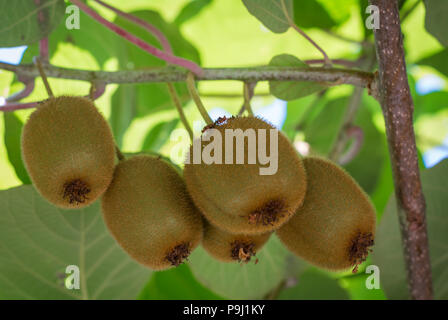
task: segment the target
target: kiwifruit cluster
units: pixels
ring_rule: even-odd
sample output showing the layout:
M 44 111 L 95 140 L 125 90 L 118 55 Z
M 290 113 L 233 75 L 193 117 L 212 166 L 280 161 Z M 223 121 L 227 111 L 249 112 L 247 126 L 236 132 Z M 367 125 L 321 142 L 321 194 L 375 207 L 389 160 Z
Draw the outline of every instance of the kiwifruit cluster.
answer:
M 242 117 L 222 118 L 204 128 L 198 149 L 190 147 L 190 161 L 186 162 L 182 177 L 171 163 L 157 156 L 139 155 L 115 161 L 116 146 L 111 131 L 107 123 L 88 98 L 62 96 L 49 99 L 40 105 L 25 125 L 22 136 L 23 158 L 33 183 L 42 196 L 55 205 L 64 208 L 81 208 L 101 197 L 101 208 L 106 226 L 118 243 L 133 259 L 154 270 L 163 270 L 183 263 L 199 244 L 214 258 L 223 262 L 249 262 L 275 232 L 288 249 L 297 255 L 320 267 L 332 270 L 340 270 L 355 266 L 364 261 L 373 243 L 375 228 L 375 211 L 368 198 L 354 180 L 342 169 L 329 161 L 318 158 L 301 158 L 287 138 L 270 124 L 256 117 Z M 265 131 L 265 145 L 257 140 L 255 152 L 260 148 L 266 153 L 273 152 L 269 131 L 274 130 L 278 153 L 276 169 L 272 174 L 259 174 L 266 165 L 257 155 L 255 163 L 247 163 L 249 156 L 249 138 L 243 138 L 244 164 L 235 163 L 238 145 L 226 133 L 227 129 L 246 131 L 251 128 L 259 138 L 259 131 Z M 222 138 L 220 149 L 222 156 L 227 152 L 226 146 L 231 145 L 234 157 L 232 163 L 193 163 L 194 151 L 208 149 L 213 140 L 203 138 L 214 129 Z

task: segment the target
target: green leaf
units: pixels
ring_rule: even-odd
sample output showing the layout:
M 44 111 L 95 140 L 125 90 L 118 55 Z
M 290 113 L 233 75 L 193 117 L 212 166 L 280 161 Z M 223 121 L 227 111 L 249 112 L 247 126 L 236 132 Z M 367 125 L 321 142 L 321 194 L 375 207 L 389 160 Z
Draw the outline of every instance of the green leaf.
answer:
M 307 28 L 314 28 L 329 29 L 337 25 L 337 24 L 328 13 L 323 6 L 314 0 L 294 0 L 294 23 L 300 27 Z
M 283 290 L 277 298 L 281 300 L 347 300 L 349 297 L 346 291 L 339 285 L 338 280 L 330 277 L 324 272 L 314 268 L 312 268 L 303 272 L 299 277 L 296 285 L 292 287 Z
M 278 33 L 282 33 L 287 31 L 290 26 L 282 8 L 282 1 L 284 1 L 288 14 L 292 20 L 294 12 L 292 0 L 243 0 L 243 2 L 249 12 L 250 13 L 263 23 L 263 25 L 269 29 L 273 32 Z
M 251 261 L 250 263 L 241 265 L 237 263 L 222 263 L 209 256 L 201 247 L 195 250 L 190 257 L 190 266 L 196 278 L 207 287 L 218 294 L 226 298 L 237 299 L 258 299 L 263 297 L 283 280 L 286 271 L 288 252 L 283 246 L 274 234 L 266 245 L 257 255 L 259 262 L 256 264 Z
M 314 93 L 322 90 L 326 88 L 326 87 L 314 82 L 288 81 L 269 81 L 270 93 L 280 99 L 287 100 L 287 101 L 297 99 Z M 268 65 L 272 66 L 283 67 L 288 67 L 309 68 L 308 65 L 297 58 L 291 55 L 287 54 L 283 54 L 273 57 Z
M 448 76 L 448 48 L 443 50 L 422 59 L 416 62 L 416 64 L 423 65 L 431 66 L 432 67 L 446 76 Z
M 4 119 L 5 131 L 4 137 L 5 145 L 7 152 L 9 161 L 13 166 L 17 176 L 24 184 L 31 184 L 31 181 L 28 175 L 23 162 L 21 152 L 21 135 L 23 124 L 19 118 L 17 118 L 15 114 L 11 112 L 3 112 Z
M 120 37 L 113 32 L 84 13 L 80 10 L 80 29 L 68 30 L 63 22 L 51 33 L 49 40 L 49 53 L 51 58 L 65 45 L 70 44 L 90 53 L 95 59 L 99 66 L 103 67 L 106 61 L 115 58 L 122 59 L 126 52 L 124 45 L 127 41 Z M 31 63 L 33 56 L 38 55 L 38 45 L 32 45 L 26 50 L 21 63 Z M 87 66 L 83 66 L 76 65 L 77 68 L 86 68 Z
M 434 295 L 435 299 L 448 299 L 448 291 L 447 270 L 446 266 L 448 262 L 448 232 L 448 220 L 446 214 L 446 208 L 448 208 L 448 160 L 445 160 L 435 166 L 421 172 L 421 179 L 427 207 L 426 212 L 426 216 L 429 240 L 429 249 L 431 260 Z M 407 299 L 409 298 L 401 239 L 395 197 L 392 196 L 385 211 L 376 234 L 375 245 L 372 256 L 375 264 L 379 266 L 381 273 L 381 281 L 383 289 L 389 299 Z
M 447 20 L 448 12 L 448 2 L 443 0 L 425 0 L 424 2 L 426 10 L 425 21 L 425 26 L 426 30 L 434 36 L 444 47 L 448 47 L 448 36 L 447 32 L 448 28 L 448 18 Z
M 181 264 L 179 267 L 160 272 L 154 273 L 150 280 L 138 297 L 141 300 L 218 300 L 223 299 L 202 285 L 196 280 L 187 264 Z
M 187 21 L 193 18 L 197 15 L 206 7 L 213 1 L 211 0 L 192 0 L 186 4 L 181 10 L 177 16 L 174 21 L 174 25 L 175 24 L 179 26 L 186 22 Z
M 358 274 L 354 275 L 347 276 L 340 279 L 339 281 L 341 285 L 346 291 L 349 295 L 351 300 L 385 300 L 386 298 L 382 289 L 381 288 L 377 289 L 373 288 L 374 289 L 368 289 L 366 285 L 366 279 L 372 274 L 367 274 L 363 272 L 358 272 Z
M 148 133 L 143 143 L 142 150 L 147 150 L 158 151 L 165 143 L 169 138 L 171 133 L 177 125 L 179 121 L 178 118 L 170 121 L 163 121 L 154 126 Z
M 359 153 L 350 163 L 345 166 L 347 170 L 355 179 L 367 193 L 373 192 L 377 184 L 381 170 L 381 164 L 387 159 L 386 152 L 384 135 L 380 133 L 373 123 L 373 115 L 367 106 L 368 102 L 365 96 L 359 109 L 354 124 L 358 126 L 363 130 L 364 136 L 363 144 Z M 308 124 L 305 130 L 305 139 L 310 145 L 313 151 L 323 156 L 327 156 L 331 150 L 335 142 L 342 125 L 343 119 L 348 103 L 349 98 L 346 97 L 333 100 L 327 103 L 314 120 Z
M 37 6 L 34 1 L 26 0 L 22 0 L 6 1 L 4 0 L 0 2 L 0 10 L 2 17 L 0 24 L 0 47 L 11 47 L 31 44 L 49 35 L 54 28 L 61 22 L 65 12 L 65 2 L 62 0 L 41 0 Z
M 137 88 L 133 85 L 120 85 L 117 89 L 113 95 L 111 99 L 111 112 L 109 121 L 117 144 L 120 148 L 122 146 L 123 138 L 125 133 L 135 116 L 136 112 Z
M 150 276 L 150 271 L 134 261 L 123 251 L 109 234 L 103 222 L 99 202 L 81 210 L 64 210 L 56 208 L 42 199 L 32 186 L 27 185 L 0 192 L 0 207 L 2 211 L 0 215 L 0 299 L 134 299 Z M 65 288 L 63 279 L 68 276 L 65 272 L 68 265 L 77 265 L 80 271 L 80 290 L 70 290 Z

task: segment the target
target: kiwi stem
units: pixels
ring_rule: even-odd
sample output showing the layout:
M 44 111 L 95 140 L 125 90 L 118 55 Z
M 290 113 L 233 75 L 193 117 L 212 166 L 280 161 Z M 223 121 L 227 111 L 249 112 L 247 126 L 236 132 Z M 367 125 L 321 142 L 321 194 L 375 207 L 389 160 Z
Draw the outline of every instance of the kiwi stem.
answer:
M 247 83 L 249 82 L 244 82 L 243 92 L 244 94 L 244 109 L 247 110 L 248 114 L 251 116 L 253 116 L 254 115 L 251 107 L 251 100 L 254 94 L 254 90 L 257 83 L 258 82 L 253 82 Z
M 117 145 L 115 145 L 115 149 L 118 160 L 121 161 L 125 160 L 125 157 Z
M 161 50 L 151 45 L 140 38 L 130 33 L 124 29 L 113 23 L 105 19 L 99 14 L 88 6 L 81 0 L 70 0 L 73 4 L 77 6 L 85 13 L 98 22 L 106 27 L 113 32 L 150 54 L 171 64 L 177 65 L 187 69 L 199 75 L 203 74 L 202 68 L 192 61 L 175 56 L 167 52 Z
M 49 83 L 41 62 L 40 57 L 35 56 L 34 58 L 33 56 L 33 62 L 38 69 L 46 90 L 49 97 L 52 98 L 54 97 L 52 90 Z
M 291 18 L 286 7 L 285 2 L 284 0 L 281 0 L 282 9 L 286 19 L 290 26 L 300 34 L 312 44 L 315 48 L 321 52 L 324 58 L 325 63 L 324 66 L 326 67 L 330 67 L 332 66 L 332 62 L 329 58 L 325 51 L 314 41 L 302 30 L 297 26 Z
M 193 137 L 193 132 L 189 124 L 183 111 L 182 105 L 180 101 L 180 99 L 177 93 L 173 84 L 171 83 L 167 83 L 168 89 L 172 100 L 179 114 L 180 119 L 183 125 L 188 132 L 191 141 L 193 141 L 194 135 Z
M 205 121 L 207 125 L 209 125 L 213 124 L 213 120 L 211 119 L 204 106 L 201 100 L 197 90 L 195 86 L 195 81 L 193 73 L 189 72 L 186 81 L 188 90 L 198 109 L 201 115 Z

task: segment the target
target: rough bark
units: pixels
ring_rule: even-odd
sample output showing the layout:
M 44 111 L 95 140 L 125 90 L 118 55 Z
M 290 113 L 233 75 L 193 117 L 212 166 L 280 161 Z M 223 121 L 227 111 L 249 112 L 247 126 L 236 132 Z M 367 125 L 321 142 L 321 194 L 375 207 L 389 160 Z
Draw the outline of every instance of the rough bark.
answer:
M 379 96 L 385 120 L 387 136 L 394 179 L 395 190 L 405 259 L 411 299 L 432 299 L 433 296 L 425 210 L 425 201 L 422 189 L 418 165 L 418 160 L 413 123 L 413 112 L 414 108 L 407 77 L 399 13 L 397 0 L 370 0 L 370 4 L 378 6 L 380 13 L 380 28 L 374 31 L 377 56 L 379 64 Z

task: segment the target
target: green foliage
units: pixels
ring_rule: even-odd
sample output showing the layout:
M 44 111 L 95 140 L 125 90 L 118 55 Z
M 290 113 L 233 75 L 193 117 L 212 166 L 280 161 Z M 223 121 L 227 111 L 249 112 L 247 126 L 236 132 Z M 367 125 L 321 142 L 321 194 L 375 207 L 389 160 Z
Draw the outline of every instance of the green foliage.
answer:
M 357 114 L 354 124 L 362 128 L 364 136 L 364 141 L 359 153 L 345 168 L 357 181 L 366 192 L 370 193 L 374 191 L 381 172 L 381 165 L 386 159 L 385 137 L 378 130 L 373 123 L 372 113 L 367 106 L 369 101 L 365 98 Z M 341 128 L 343 119 L 349 98 L 340 98 L 329 101 L 325 106 L 305 129 L 305 139 L 310 144 L 312 151 L 324 156 L 329 154 L 336 140 L 338 133 Z
M 41 198 L 32 186 L 23 186 L 0 192 L 0 207 L 2 211 L 0 218 L 0 298 L 5 299 L 126 299 L 135 298 L 151 272 L 133 261 L 116 243 L 105 228 L 97 202 L 87 208 L 75 211 L 58 209 Z M 80 266 L 80 290 L 69 290 L 64 287 L 65 271 L 68 265 Z
M 65 11 L 65 4 L 63 0 L 42 0 L 37 6 L 34 1 L 24 0 L 16 0 L 14 1 L 2 1 L 0 4 L 0 10 L 2 17 L 0 24 L 0 47 L 11 47 L 32 44 L 45 37 L 60 23 Z
M 138 297 L 141 300 L 166 300 L 170 299 L 203 300 L 218 300 L 223 299 L 196 281 L 190 269 L 187 264 L 183 264 L 178 267 L 159 272 L 155 272 Z
M 316 1 L 302 0 L 294 0 L 294 22 L 299 26 L 305 28 L 316 28 L 329 29 L 336 26 L 337 24 L 320 3 Z
M 446 178 L 448 174 L 448 160 L 445 160 L 432 168 L 425 170 L 421 173 L 422 184 L 427 206 L 426 214 L 427 220 L 429 240 L 429 249 L 431 260 L 434 295 L 435 299 L 448 299 L 448 283 L 446 280 L 446 267 L 448 244 L 447 237 L 448 221 L 446 218 L 446 209 L 448 206 L 448 183 Z M 382 286 L 385 291 L 386 295 L 389 299 L 409 299 L 404 260 L 395 198 L 393 195 L 386 209 L 376 235 L 376 243 L 373 254 L 373 261 L 380 269 Z
M 309 269 L 300 275 L 295 286 L 287 288 L 280 293 L 278 299 L 287 300 L 314 300 L 318 299 L 323 300 L 345 300 L 349 298 L 347 292 L 341 287 L 336 279 L 330 277 L 325 273 L 316 269 Z
M 257 255 L 259 262 L 256 264 L 251 261 L 247 264 L 240 265 L 236 263 L 222 263 L 217 261 L 212 258 L 201 248 L 196 249 L 192 254 L 190 260 L 190 266 L 195 277 L 205 286 L 220 295 L 226 298 L 237 299 L 258 299 L 262 298 L 278 285 L 282 281 L 285 274 L 288 261 L 289 254 L 286 249 L 282 246 L 277 237 L 273 235 L 269 241 Z
M 19 118 L 13 113 L 3 113 L 5 129 L 4 139 L 7 152 L 10 163 L 13 165 L 15 172 L 18 178 L 25 184 L 31 184 L 31 181 L 28 175 L 22 160 L 21 149 L 21 135 L 23 124 Z
M 179 26 L 198 15 L 206 6 L 210 5 L 210 3 L 214 0 L 195 0 L 188 2 L 181 10 L 174 21 L 174 25 L 175 24 Z
M 432 34 L 443 46 L 448 47 L 448 35 L 446 31 L 448 30 L 448 19 L 446 18 L 448 15 L 448 2 L 441 0 L 425 0 L 424 2 L 426 10 L 425 22 L 425 26 L 428 32 Z
M 289 101 L 300 98 L 325 89 L 325 87 L 320 84 L 312 82 L 284 81 L 269 81 L 270 93 L 278 98 Z M 308 65 L 297 58 L 291 55 L 287 54 L 284 54 L 273 57 L 269 64 L 270 66 L 285 67 L 290 67 L 309 68 Z
M 170 121 L 163 121 L 154 126 L 147 134 L 144 140 L 142 149 L 147 150 L 158 151 L 166 142 L 168 140 L 171 133 L 177 125 L 179 121 L 178 118 Z
M 287 31 L 290 26 L 286 17 L 284 13 L 282 5 L 282 1 L 284 1 L 285 6 L 289 16 L 293 19 L 293 4 L 292 0 L 242 0 L 244 4 L 250 13 L 263 23 L 263 25 L 269 29 L 273 32 L 278 33 L 282 33 Z
M 131 12 L 131 14 L 151 23 L 164 33 L 170 42 L 175 55 L 200 63 L 200 57 L 196 48 L 182 36 L 178 26 L 165 22 L 163 18 L 155 11 L 146 10 L 142 11 Z M 137 94 L 135 104 L 137 117 L 141 117 L 160 110 L 172 107 L 171 99 L 165 83 L 152 83 L 150 84 L 142 84 L 136 85 Z M 125 52 L 119 60 L 120 68 L 127 69 L 148 68 L 156 66 L 164 66 L 165 62 L 150 55 L 141 49 L 130 43 L 124 42 L 122 44 L 124 48 Z M 124 28 L 150 44 L 160 48 L 157 40 L 146 31 L 128 21 L 118 17 L 115 22 Z M 180 97 L 184 98 L 188 93 L 185 83 L 176 83 L 175 86 Z
M 126 131 L 134 118 L 136 114 L 137 94 L 137 89 L 135 85 L 121 85 L 115 92 L 112 97 L 111 102 L 111 115 L 109 121 L 117 144 L 120 148 L 122 145 L 123 137 Z
M 445 49 L 440 51 L 422 59 L 417 62 L 417 64 L 430 66 L 432 67 L 446 76 L 448 76 L 448 50 L 446 49 Z

